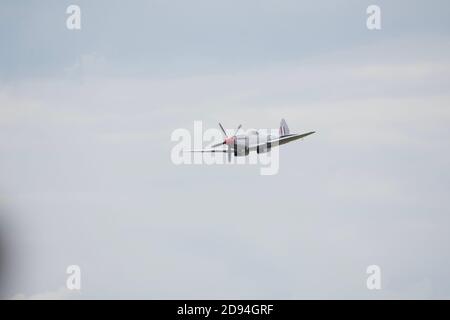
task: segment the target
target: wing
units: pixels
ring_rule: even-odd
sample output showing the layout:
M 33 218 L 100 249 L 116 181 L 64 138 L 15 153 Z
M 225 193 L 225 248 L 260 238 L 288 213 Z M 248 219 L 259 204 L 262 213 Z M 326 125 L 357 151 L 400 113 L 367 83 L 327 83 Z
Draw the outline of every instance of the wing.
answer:
M 201 149 L 199 150 L 188 150 L 188 152 L 192 152 L 205 153 L 225 153 L 229 151 L 226 149 Z
M 282 145 L 296 140 L 301 139 L 314 133 L 316 133 L 314 132 L 315 131 L 302 134 L 293 134 L 287 135 L 273 139 L 272 140 L 253 145 L 249 147 L 250 151 L 252 151 L 256 150 L 258 146 L 264 146 L 268 143 L 271 143 L 273 147 L 274 146 Z

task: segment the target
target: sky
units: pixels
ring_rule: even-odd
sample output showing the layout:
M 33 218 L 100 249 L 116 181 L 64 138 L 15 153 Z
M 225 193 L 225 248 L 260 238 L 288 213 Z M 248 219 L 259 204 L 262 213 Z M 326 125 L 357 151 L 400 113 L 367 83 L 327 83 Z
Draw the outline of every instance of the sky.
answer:
M 448 197 L 450 152 L 450 30 L 448 1 L 370 1 L 360 0 L 307 2 L 298 0 L 194 1 L 35 1 L 4 1 L 0 5 L 0 297 L 8 299 L 311 299 L 450 299 L 450 201 Z M 262 177 L 258 165 L 176 165 L 171 162 L 172 132 L 180 127 L 192 131 L 195 121 L 202 121 L 205 128 L 216 128 L 219 121 L 227 128 L 277 128 L 281 118 L 285 118 L 292 132 L 317 132 L 304 140 L 281 146 L 279 174 Z M 70 264 L 81 266 L 81 291 L 66 290 L 66 269 Z M 66 8 L 73 3 L 81 7 L 81 30 L 66 29 Z M 373 3 L 381 8 L 382 30 L 368 30 L 366 8 Z M 381 271 L 382 290 L 368 290 L 366 268 L 377 264 Z

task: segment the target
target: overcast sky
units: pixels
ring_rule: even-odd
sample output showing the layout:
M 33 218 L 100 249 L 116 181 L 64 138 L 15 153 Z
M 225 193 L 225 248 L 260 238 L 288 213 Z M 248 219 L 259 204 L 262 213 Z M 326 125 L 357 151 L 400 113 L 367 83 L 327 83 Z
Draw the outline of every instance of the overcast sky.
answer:
M 450 298 L 450 170 L 450 29 L 448 1 L 331 1 L 267 0 L 251 1 L 167 0 L 150 1 L 2 1 L 0 7 L 0 265 L 1 295 L 6 298 L 286 298 Z M 193 130 L 193 121 L 202 120 L 205 128 L 216 128 L 219 120 L 230 130 L 242 123 L 245 128 L 276 128 L 284 117 L 293 132 L 318 131 L 314 136 L 281 147 L 279 174 L 261 177 L 258 165 L 235 166 L 175 165 L 171 162 L 171 133 L 178 128 Z M 67 265 L 81 266 L 83 287 L 78 294 L 65 290 Z M 366 6 L 375 3 L 381 7 L 383 29 L 370 32 L 366 27 Z M 366 288 L 366 267 L 375 264 L 382 268 L 382 290 L 372 292 Z M 66 28 L 66 7 L 78 3 L 82 13 L 82 30 L 72 32 Z

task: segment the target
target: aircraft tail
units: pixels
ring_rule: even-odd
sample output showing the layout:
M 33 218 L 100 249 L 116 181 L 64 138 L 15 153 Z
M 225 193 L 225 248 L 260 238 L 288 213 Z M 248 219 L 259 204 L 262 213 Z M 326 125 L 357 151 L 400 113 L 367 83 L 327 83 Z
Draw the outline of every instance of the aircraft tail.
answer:
M 281 121 L 279 130 L 280 136 L 285 136 L 290 134 L 289 128 L 285 120 L 283 118 Z

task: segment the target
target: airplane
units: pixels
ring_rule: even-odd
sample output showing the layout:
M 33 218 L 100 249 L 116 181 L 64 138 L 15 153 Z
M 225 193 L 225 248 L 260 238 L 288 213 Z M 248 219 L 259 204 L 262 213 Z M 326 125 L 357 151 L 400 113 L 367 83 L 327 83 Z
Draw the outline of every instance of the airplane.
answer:
M 224 141 L 213 145 L 208 149 L 196 150 L 190 150 L 190 152 L 213 153 L 218 153 L 220 152 L 228 154 L 228 161 L 231 161 L 231 156 L 234 155 L 235 157 L 248 156 L 251 151 L 256 151 L 258 154 L 263 153 L 270 152 L 272 147 L 282 145 L 305 137 L 315 133 L 315 131 L 299 134 L 291 134 L 288 126 L 285 120 L 283 118 L 280 123 L 279 134 L 274 136 L 261 134 L 256 130 L 252 130 L 242 135 L 238 135 L 238 134 L 243 125 L 239 125 L 233 136 L 228 136 L 221 123 L 219 125 L 224 137 Z M 217 147 L 225 146 L 224 145 L 228 147 L 225 149 Z

